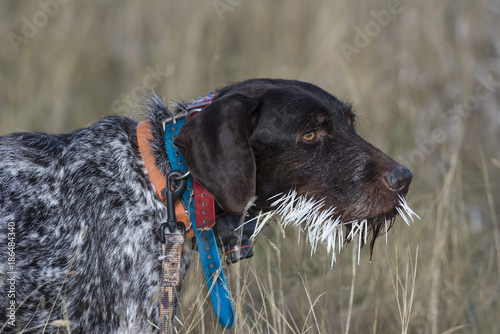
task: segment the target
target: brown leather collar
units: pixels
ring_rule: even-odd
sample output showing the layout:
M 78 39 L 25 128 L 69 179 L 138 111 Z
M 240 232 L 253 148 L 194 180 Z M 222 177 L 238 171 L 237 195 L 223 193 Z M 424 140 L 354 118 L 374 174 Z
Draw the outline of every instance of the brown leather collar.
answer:
M 162 191 L 166 186 L 166 179 L 156 164 L 150 143 L 153 139 L 149 120 L 138 123 L 137 130 L 137 138 L 140 152 L 148 174 L 158 195 L 162 202 L 166 205 L 166 197 L 162 195 Z M 186 238 L 190 239 L 194 237 L 194 233 L 191 227 L 191 223 L 186 209 L 180 200 L 176 201 L 175 209 L 177 220 L 185 224 L 186 232 Z

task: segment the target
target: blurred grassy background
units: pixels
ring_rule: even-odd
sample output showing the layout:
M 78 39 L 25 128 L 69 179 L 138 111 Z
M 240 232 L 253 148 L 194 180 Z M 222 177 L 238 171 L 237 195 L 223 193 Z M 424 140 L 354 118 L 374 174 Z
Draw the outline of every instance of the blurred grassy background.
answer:
M 386 333 L 497 333 L 500 323 L 500 244 L 498 210 L 500 203 L 500 114 L 500 3 L 496 0 L 412 1 L 408 0 L 265 1 L 220 0 L 200 1 L 83 1 L 57 0 L 25 1 L 3 0 L 0 7 L 0 135 L 18 131 L 66 132 L 83 127 L 105 115 L 122 113 L 141 120 L 139 105 L 152 90 L 167 101 L 194 98 L 227 83 L 255 77 L 280 77 L 309 81 L 354 104 L 359 115 L 358 129 L 362 136 L 410 168 L 415 176 L 407 201 L 423 220 L 408 227 L 400 220 L 389 234 L 387 246 L 381 237 L 375 248 L 374 261 L 371 265 L 367 248 L 362 253 L 361 266 L 352 265 L 356 244 L 346 248 L 332 271 L 325 249 L 310 258 L 308 246 L 297 242 L 297 231 L 287 230 L 285 239 L 276 227 L 267 229 L 257 241 L 255 258 L 228 270 L 239 313 L 234 333 Z M 177 325 L 179 332 L 223 332 L 214 325 L 209 305 L 202 306 L 205 297 L 200 266 L 195 260 L 183 291 L 183 305 L 178 317 L 186 326 Z

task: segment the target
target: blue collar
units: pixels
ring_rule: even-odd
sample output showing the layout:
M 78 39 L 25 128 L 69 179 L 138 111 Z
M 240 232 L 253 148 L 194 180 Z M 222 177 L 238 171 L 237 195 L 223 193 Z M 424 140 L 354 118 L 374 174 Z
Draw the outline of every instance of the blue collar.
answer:
M 186 191 L 182 194 L 185 205 L 188 209 L 191 223 L 193 228 L 206 282 L 210 293 L 212 304 L 220 325 L 228 329 L 232 327 L 235 318 L 234 309 L 222 266 L 221 259 L 218 250 L 213 227 L 201 229 L 197 228 L 202 223 L 196 221 L 195 207 L 193 198 L 194 182 L 190 174 L 187 178 Z M 179 149 L 174 146 L 174 141 L 180 129 L 185 123 L 190 113 L 200 111 L 212 101 L 214 97 L 210 92 L 210 94 L 199 98 L 188 106 L 185 111 L 164 121 L 164 137 L 166 150 L 172 169 L 180 170 L 184 174 L 189 172 L 182 154 Z

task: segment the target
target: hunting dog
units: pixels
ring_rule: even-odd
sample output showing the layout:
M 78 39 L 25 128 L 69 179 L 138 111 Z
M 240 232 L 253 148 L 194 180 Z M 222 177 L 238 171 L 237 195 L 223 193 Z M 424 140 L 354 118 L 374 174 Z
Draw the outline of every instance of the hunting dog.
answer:
M 167 209 L 157 196 L 140 154 L 136 132 L 137 122 L 127 117 L 110 116 L 87 128 L 67 134 L 18 133 L 0 137 L 0 323 L 3 333 L 36 332 L 55 333 L 65 320 L 70 322 L 71 333 L 153 333 L 159 318 L 159 286 L 161 266 L 158 226 L 166 220 Z M 181 129 L 174 143 L 179 147 L 194 178 L 211 193 L 222 208 L 232 214 L 242 214 L 250 202 L 252 211 L 270 211 L 277 196 L 293 193 L 299 198 L 321 200 L 317 215 L 326 212 L 340 222 L 365 221 L 373 240 L 380 234 L 384 221 L 393 221 L 409 188 L 412 176 L 410 171 L 361 138 L 355 131 L 355 116 L 350 106 L 313 84 L 291 80 L 253 79 L 217 89 L 213 102 L 189 120 Z M 157 166 L 165 176 L 171 170 L 163 141 L 163 121 L 171 114 L 159 98 L 150 99 L 148 116 L 153 134 L 151 145 Z M 190 260 L 189 252 L 184 252 L 181 276 L 187 271 Z M 177 103 L 174 112 L 185 109 L 188 103 Z

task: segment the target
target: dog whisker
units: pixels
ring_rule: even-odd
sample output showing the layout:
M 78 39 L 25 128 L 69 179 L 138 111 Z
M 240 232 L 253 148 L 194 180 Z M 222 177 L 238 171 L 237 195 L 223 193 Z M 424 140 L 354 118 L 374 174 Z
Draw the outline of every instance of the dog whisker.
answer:
M 373 225 L 382 223 L 381 218 L 354 220 L 346 222 L 342 221 L 341 216 L 335 216 L 336 209 L 332 207 L 326 207 L 325 200 L 298 194 L 295 190 L 285 194 L 279 194 L 272 197 L 273 200 L 271 204 L 272 211 L 265 213 L 260 212 L 257 218 L 258 222 L 254 233 L 251 238 L 253 241 L 260 232 L 272 217 L 278 217 L 278 222 L 282 228 L 293 226 L 299 227 L 300 231 L 304 233 L 306 238 L 306 242 L 310 244 L 311 248 L 311 257 L 315 254 L 318 248 L 318 243 L 325 243 L 328 254 L 332 253 L 331 266 L 336 262 L 336 253 L 341 253 L 344 245 L 344 239 L 348 241 L 353 239 L 358 235 L 358 265 L 360 262 L 360 253 L 361 249 L 367 242 L 369 232 L 373 232 L 375 239 L 379 234 L 378 229 L 374 229 Z M 403 196 L 399 196 L 399 202 L 396 210 L 406 224 L 410 226 L 410 222 L 414 222 L 413 216 L 420 218 L 409 206 Z M 384 217 L 385 241 L 387 245 L 387 233 L 390 228 L 388 221 L 395 219 L 390 216 Z M 343 226 L 348 226 L 348 234 L 344 237 Z M 298 242 L 300 243 L 301 233 L 299 233 Z
M 404 211 L 408 214 L 408 216 L 411 220 L 413 223 L 413 219 L 412 216 L 414 216 L 420 220 L 422 219 L 408 206 L 408 205 L 405 198 L 403 196 L 399 195 L 398 194 L 399 200 L 399 204 Z
M 385 230 L 385 242 L 387 246 L 388 241 L 387 234 L 388 230 L 387 225 L 387 220 L 388 219 L 384 218 Z
M 410 222 L 406 216 L 405 213 L 406 212 L 401 209 L 402 208 L 397 207 L 396 209 L 401 217 L 408 226 L 410 226 Z

